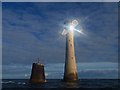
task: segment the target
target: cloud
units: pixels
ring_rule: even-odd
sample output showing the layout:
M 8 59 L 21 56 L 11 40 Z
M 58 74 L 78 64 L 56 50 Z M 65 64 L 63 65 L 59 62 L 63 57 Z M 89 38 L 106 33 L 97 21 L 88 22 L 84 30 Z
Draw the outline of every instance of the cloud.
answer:
M 16 2 L 118 2 L 120 0 L 96 0 L 98 1 L 94 0 L 90 0 L 92 1 L 86 0 L 82 1 L 84 0 L 68 0 L 70 1 L 66 0 L 60 0 L 62 1 L 58 0 L 17 0 Z M 8 0 L 10 1 L 6 0 L 2 0 L 2 2 L 14 2 L 16 1 L 14 0 Z
M 40 62 L 45 64 L 52 63 L 64 63 L 65 59 L 65 37 L 60 34 L 63 30 L 63 24 L 66 19 L 73 19 L 75 18 L 79 20 L 79 24 L 78 29 L 81 27 L 86 36 L 75 33 L 75 45 L 76 59 L 77 63 L 82 62 L 117 62 L 118 58 L 117 54 L 118 52 L 118 26 L 117 22 L 118 18 L 117 17 L 118 13 L 117 8 L 117 4 L 115 3 L 42 3 L 38 2 L 40 3 L 3 3 L 3 15 L 2 19 L 3 27 L 3 65 L 14 65 L 18 64 L 25 65 L 31 65 L 31 63 L 37 61 L 38 56 L 40 58 Z M 48 76 L 50 75 L 49 73 Z
M 80 79 L 83 78 L 81 79 L 86 78 L 118 78 L 118 67 L 117 65 L 119 64 L 115 63 L 106 62 L 104 63 L 77 63 L 77 65 L 78 75 Z M 3 78 L 25 78 L 29 79 L 30 78 L 32 66 L 30 65 L 25 65 L 27 66 L 23 65 L 19 64 L 20 65 L 3 65 Z M 52 63 L 50 64 L 45 64 L 45 68 L 46 78 L 49 79 L 62 79 L 64 74 L 64 64 L 62 63 Z M 10 77 L 13 75 L 15 77 Z M 27 74 L 27 78 L 26 76 Z M 104 66 L 105 65 L 107 66 Z

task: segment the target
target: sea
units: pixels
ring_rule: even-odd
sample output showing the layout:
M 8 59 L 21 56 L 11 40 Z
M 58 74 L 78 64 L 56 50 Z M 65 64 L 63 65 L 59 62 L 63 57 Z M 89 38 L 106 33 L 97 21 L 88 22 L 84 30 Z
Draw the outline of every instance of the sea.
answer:
M 2 90 L 54 90 L 52 89 L 59 90 L 64 90 L 62 89 L 67 90 L 65 89 L 69 90 L 67 89 L 78 90 L 86 89 L 89 90 L 103 90 L 101 89 L 108 90 L 120 90 L 119 88 L 120 84 L 119 79 L 79 79 L 78 82 L 65 82 L 60 79 L 47 79 L 47 82 L 42 84 L 30 84 L 28 79 L 3 79 L 1 83 L 2 85 Z

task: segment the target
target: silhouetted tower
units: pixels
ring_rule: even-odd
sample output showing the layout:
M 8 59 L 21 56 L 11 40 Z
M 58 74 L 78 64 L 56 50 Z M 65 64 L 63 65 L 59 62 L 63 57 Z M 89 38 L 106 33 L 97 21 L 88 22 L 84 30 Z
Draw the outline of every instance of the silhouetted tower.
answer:
M 40 64 L 39 59 L 38 57 L 38 62 L 37 63 L 33 63 L 32 68 L 30 80 L 29 82 L 32 83 L 42 83 L 46 82 L 45 78 L 44 65 L 42 64 Z
M 66 27 L 65 29 L 67 33 L 66 34 L 66 53 L 65 66 L 64 77 L 64 81 L 68 82 L 77 81 L 78 80 L 78 76 L 77 71 L 76 62 L 74 48 L 74 35 L 73 37 L 74 33 L 74 27 L 75 25 L 74 24 L 78 22 L 75 21 L 68 21 L 65 23 Z

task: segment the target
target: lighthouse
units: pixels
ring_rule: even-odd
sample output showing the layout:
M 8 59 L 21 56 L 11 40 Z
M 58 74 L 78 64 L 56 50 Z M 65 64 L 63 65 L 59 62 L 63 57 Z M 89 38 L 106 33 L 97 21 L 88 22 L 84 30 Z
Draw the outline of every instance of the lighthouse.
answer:
M 76 62 L 75 54 L 74 47 L 74 28 L 78 23 L 78 21 L 76 20 L 72 20 L 74 21 L 69 21 L 65 22 L 65 28 L 64 28 L 66 32 L 66 52 L 65 63 L 64 72 L 64 76 L 63 80 L 66 82 L 71 82 L 79 80 L 78 79 L 77 69 Z

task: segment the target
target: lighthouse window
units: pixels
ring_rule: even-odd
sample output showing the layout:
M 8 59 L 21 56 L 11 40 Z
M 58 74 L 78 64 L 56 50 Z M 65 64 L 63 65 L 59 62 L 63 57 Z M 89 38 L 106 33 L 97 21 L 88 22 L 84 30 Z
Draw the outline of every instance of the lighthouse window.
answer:
M 73 60 L 73 57 L 72 58 Z
M 70 44 L 71 46 L 72 48 L 72 44 Z
M 69 41 L 70 43 L 70 40 Z

